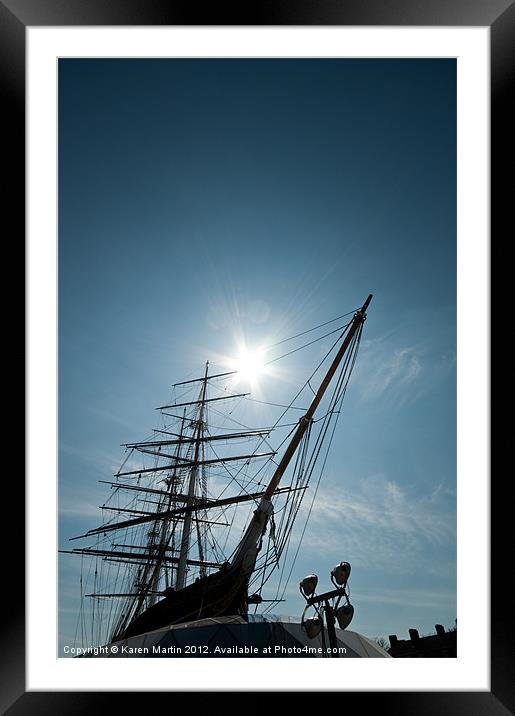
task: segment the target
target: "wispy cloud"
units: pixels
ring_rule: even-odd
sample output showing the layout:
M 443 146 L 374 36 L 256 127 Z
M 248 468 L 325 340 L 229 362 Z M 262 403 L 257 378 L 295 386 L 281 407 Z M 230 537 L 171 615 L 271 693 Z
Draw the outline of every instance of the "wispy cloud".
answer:
M 99 518 L 100 512 L 98 504 L 94 504 L 93 502 L 85 501 L 78 501 L 77 498 L 74 499 L 67 497 L 59 499 L 59 515 L 63 517 L 78 517 L 82 518 L 91 517 Z
M 113 451 L 102 450 L 97 447 L 93 450 L 89 445 L 70 445 L 62 441 L 59 444 L 59 450 L 62 456 L 69 456 L 75 460 L 84 464 L 92 474 L 107 475 L 113 475 L 118 469 L 123 458 L 120 454 Z
M 418 379 L 422 371 L 422 365 L 421 358 L 415 347 L 390 347 L 380 344 L 375 346 L 373 354 L 369 352 L 367 357 L 370 364 L 372 355 L 374 356 L 374 363 L 371 367 L 365 387 L 362 394 L 365 399 L 376 399 L 387 392 L 399 391 L 409 386 Z
M 353 380 L 356 384 L 355 388 L 360 395 L 362 400 L 367 402 L 380 401 L 387 403 L 390 409 L 413 403 L 433 390 L 441 381 L 450 378 L 455 371 L 456 363 L 456 355 L 454 347 L 454 335 L 444 330 L 444 336 L 434 337 L 415 335 L 404 325 L 400 325 L 381 335 L 364 339 L 361 344 L 360 356 Z
M 320 489 L 314 504 L 302 548 L 304 552 L 316 552 L 334 545 L 343 545 L 354 562 L 376 567 L 387 568 L 400 573 L 407 573 L 420 568 L 419 560 L 429 547 L 452 553 L 455 536 L 455 521 L 448 489 L 442 485 L 425 494 L 410 494 L 396 482 L 381 475 L 375 475 L 363 481 L 358 489 L 342 491 L 340 486 L 336 497 L 329 484 Z M 430 567 L 438 572 L 438 563 Z M 302 511 L 308 510 L 305 504 Z
M 389 605 L 402 607 L 409 603 L 410 608 L 423 609 L 440 609 L 446 606 L 455 599 L 455 593 L 444 589 L 437 590 L 397 589 L 379 588 L 372 591 L 362 591 L 359 595 L 359 601 L 365 603 Z

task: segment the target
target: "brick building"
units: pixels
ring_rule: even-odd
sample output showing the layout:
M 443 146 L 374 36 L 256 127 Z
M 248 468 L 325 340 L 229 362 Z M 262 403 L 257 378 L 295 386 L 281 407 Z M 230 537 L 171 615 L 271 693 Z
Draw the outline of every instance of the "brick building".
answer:
M 410 640 L 399 640 L 396 635 L 389 635 L 390 647 L 387 651 L 393 658 L 439 658 L 444 657 L 451 658 L 456 657 L 457 651 L 457 633 L 456 629 L 447 632 L 441 624 L 435 625 L 436 634 L 421 637 L 416 629 L 409 629 Z

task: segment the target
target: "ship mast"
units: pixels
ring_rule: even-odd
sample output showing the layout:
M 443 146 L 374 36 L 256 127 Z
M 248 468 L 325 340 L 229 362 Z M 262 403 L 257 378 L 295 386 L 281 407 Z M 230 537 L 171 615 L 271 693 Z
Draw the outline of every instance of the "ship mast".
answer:
M 264 533 L 268 519 L 272 512 L 272 506 L 271 499 L 278 486 L 281 479 L 312 420 L 317 407 L 322 399 L 330 382 L 333 377 L 356 333 L 366 318 L 366 311 L 372 299 L 372 294 L 370 294 L 361 308 L 355 313 L 350 327 L 335 357 L 311 403 L 305 415 L 299 420 L 299 424 L 278 466 L 275 471 L 243 538 L 231 562 L 231 567 L 238 567 L 245 573 L 250 575 L 254 568 L 262 537 Z
M 207 397 L 209 380 L 232 375 L 233 371 L 209 376 L 209 361 L 203 376 L 174 385 L 201 383 L 198 399 L 155 408 L 181 421 L 178 431 L 156 430 L 163 438 L 124 444 L 126 448 L 156 457 L 154 466 L 125 469 L 124 464 L 115 475 L 117 481 L 108 483 L 118 491 L 129 491 L 144 509 L 133 509 L 132 501 L 126 506 L 105 505 L 101 508 L 130 515 L 125 519 L 107 522 L 74 539 L 98 536 L 96 546 L 75 549 L 70 552 L 130 566 L 129 580 L 121 584 L 122 588 L 100 591 L 85 595 L 97 599 L 104 597 L 123 598 L 115 617 L 115 628 L 108 626 L 112 641 L 159 628 L 163 625 L 209 616 L 246 614 L 249 602 L 248 591 L 250 577 L 254 571 L 269 518 L 273 511 L 272 501 L 277 495 L 306 489 L 307 484 L 296 483 L 280 488 L 280 482 L 303 440 L 307 440 L 314 415 L 339 367 L 343 363 L 342 376 L 352 362 L 372 295 L 369 296 L 340 336 L 341 344 L 307 410 L 294 429 L 293 435 L 267 486 L 261 491 L 228 496 L 208 497 L 203 474 L 204 466 L 269 458 L 277 452 L 257 452 L 259 444 L 252 453 L 221 456 L 213 449 L 214 457 L 206 453 L 212 442 L 252 437 L 265 439 L 274 428 L 234 431 L 210 436 L 207 427 L 207 406 L 213 402 L 246 397 L 246 393 Z M 244 535 L 229 561 L 222 562 L 214 546 L 209 542 L 215 562 L 207 551 L 206 531 L 213 525 L 231 526 L 225 523 L 207 520 L 206 512 L 254 500 L 259 501 Z M 137 532 L 123 532 L 152 524 L 144 544 Z M 110 544 L 108 535 L 114 532 L 130 536 Z M 201 575 L 188 583 L 188 570 L 190 565 Z M 191 554 L 194 529 L 198 539 L 198 554 Z M 175 539 L 181 521 L 180 542 L 177 550 Z M 184 408 L 181 416 L 164 410 Z M 190 418 L 185 418 L 191 405 Z M 160 483 L 168 486 L 162 490 Z
M 148 603 L 150 607 L 156 601 L 161 569 L 163 564 L 163 560 L 166 556 L 166 551 L 168 547 L 170 539 L 173 535 L 172 531 L 167 537 L 167 533 L 170 527 L 170 521 L 163 519 L 161 527 L 161 538 L 159 544 L 159 551 L 154 569 L 153 575 L 149 583 L 148 598 Z M 182 444 L 182 441 L 186 419 L 186 410 L 185 408 L 181 423 L 179 438 L 177 442 L 176 454 L 179 458 Z M 169 480 L 169 497 L 167 503 L 167 509 L 171 508 L 174 492 L 176 473 Z
M 199 412 L 195 434 L 195 449 L 192 468 L 191 468 L 187 495 L 189 504 L 195 496 L 195 489 L 199 468 L 199 458 L 203 435 L 204 425 L 204 414 L 206 398 L 208 375 L 209 362 L 207 360 L 201 391 Z M 193 513 L 189 512 L 185 515 L 182 533 L 175 589 L 181 589 L 185 586 L 188 554 L 190 542 L 191 529 Z

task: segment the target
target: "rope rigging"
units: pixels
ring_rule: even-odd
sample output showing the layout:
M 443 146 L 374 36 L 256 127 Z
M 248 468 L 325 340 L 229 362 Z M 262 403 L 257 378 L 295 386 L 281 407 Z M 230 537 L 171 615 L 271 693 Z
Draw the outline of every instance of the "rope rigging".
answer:
M 339 377 L 330 400 L 330 406 L 324 418 L 323 424 L 311 453 L 309 460 L 305 466 L 306 484 L 308 484 L 314 471 L 321 452 L 322 446 L 332 421 L 332 428 L 330 438 L 327 444 L 323 461 L 316 486 L 304 524 L 299 542 L 291 563 L 289 571 L 285 581 L 283 591 L 279 597 L 279 592 L 283 578 L 287 559 L 287 554 L 294 523 L 300 509 L 304 492 L 298 492 L 298 499 L 292 498 L 296 503 L 291 509 L 291 519 L 286 522 L 287 528 L 284 532 L 282 542 L 278 550 L 280 556 L 285 548 L 286 549 L 276 593 L 274 603 L 282 600 L 299 552 L 322 476 L 333 439 L 341 408 L 356 359 L 361 339 L 362 325 L 357 333 L 349 350 L 347 358 L 340 371 Z M 276 566 L 265 563 L 259 566 L 263 571 L 261 589 L 271 576 Z M 266 608 L 265 613 L 273 609 L 273 603 Z M 264 570 L 268 570 L 268 575 L 264 576 Z
M 112 483 L 113 490 L 101 508 L 114 514 L 102 526 L 112 530 L 122 513 L 123 524 L 114 531 L 96 532 L 93 546 L 81 552 L 80 609 L 75 638 L 101 641 L 120 633 L 168 587 L 174 583 L 186 515 L 191 508 L 191 535 L 186 556 L 199 555 L 189 579 L 197 573 L 201 578 L 209 576 L 210 563 L 217 567 L 227 561 L 227 551 L 234 555 L 238 547 L 233 538 L 235 531 L 243 534 L 259 498 L 259 489 L 268 485 L 270 475 L 279 465 L 273 454 L 254 469 L 252 461 L 264 446 L 271 450 L 270 434 L 275 430 L 287 430 L 273 452 L 278 453 L 290 440 L 302 421 L 290 422 L 284 417 L 292 410 L 307 411 L 296 403 L 306 390 L 310 392 L 308 404 L 316 394 L 312 382 L 354 323 L 347 322 L 264 363 L 269 365 L 332 336 L 334 341 L 288 404 L 255 399 L 244 394 L 236 396 L 229 413 L 225 413 L 210 403 L 208 413 L 205 398 L 207 385 L 224 394 L 219 385 L 210 383 L 207 369 L 201 401 L 185 402 L 184 416 L 172 416 L 181 420 L 181 427 L 171 432 L 171 422 L 163 417 L 163 429 L 152 431 L 166 434 L 165 444 L 174 448 L 162 450 L 157 436 L 126 446 L 126 455 L 115 477 L 125 484 Z M 294 454 L 288 483 L 282 486 L 269 521 L 249 584 L 256 586 L 258 595 L 275 574 L 274 597 L 262 613 L 267 613 L 283 598 L 299 552 L 323 473 L 359 348 L 363 327 L 362 321 L 351 339 L 338 371 L 323 416 L 311 418 Z M 251 433 L 251 427 L 233 418 L 232 413 L 248 402 L 282 409 L 270 427 L 254 433 L 255 447 L 237 463 L 226 464 L 228 460 L 238 460 L 237 456 L 223 456 L 213 444 L 216 435 L 208 428 L 210 414 L 223 418 L 215 430 L 227 430 L 227 421 Z M 226 493 L 247 499 L 248 513 L 244 521 L 236 504 L 220 505 L 209 510 L 203 505 L 195 508 L 194 498 L 205 502 L 222 500 Z M 299 542 L 292 541 L 293 528 L 301 511 L 305 495 L 316 471 L 317 475 L 314 493 L 306 511 Z M 272 344 L 270 350 L 356 313 L 352 311 Z M 158 521 L 125 520 L 123 513 L 157 514 L 174 510 L 184 512 Z M 189 474 L 188 460 L 197 466 L 195 497 L 185 497 Z M 84 596 L 91 596 L 91 633 L 86 633 Z M 195 393 L 195 378 L 189 388 L 176 391 L 176 400 L 186 401 Z M 88 571 L 82 566 L 88 550 L 103 553 L 88 561 Z M 197 463 L 193 459 L 195 441 L 182 435 L 197 435 Z M 93 595 L 86 594 L 85 583 L 93 583 Z M 206 462 L 221 463 L 219 468 L 209 465 L 209 484 Z M 135 450 L 141 465 L 134 469 Z M 151 452 L 145 442 L 155 446 Z M 232 427 L 233 433 L 245 434 Z

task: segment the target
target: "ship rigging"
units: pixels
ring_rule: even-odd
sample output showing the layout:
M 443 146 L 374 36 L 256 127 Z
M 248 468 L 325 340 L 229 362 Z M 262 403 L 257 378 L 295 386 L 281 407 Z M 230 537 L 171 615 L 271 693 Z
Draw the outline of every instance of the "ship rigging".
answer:
M 202 375 L 173 385 L 174 398 L 157 408 L 163 423 L 145 440 L 123 444 L 127 455 L 113 479 L 100 481 L 111 489 L 101 509 L 105 516 L 103 523 L 72 540 L 89 540 L 89 545 L 60 551 L 81 556 L 81 609 L 77 627 L 82 643 L 109 643 L 171 625 L 212 617 L 237 615 L 245 617 L 251 608 L 269 611 L 282 600 L 305 533 L 292 542 L 292 529 L 302 507 L 314 501 L 358 351 L 371 294 L 359 309 L 351 312 L 347 323 L 285 353 L 280 359 L 331 335 L 335 340 L 288 405 L 270 403 L 283 409 L 270 425 L 254 427 L 235 419 L 235 407 L 252 400 L 249 394 L 231 389 L 235 371 L 213 372 L 207 361 Z M 315 476 L 315 488 L 306 501 L 309 485 Z M 292 411 L 302 410 L 302 417 L 291 421 Z M 292 337 L 296 339 L 310 332 L 305 331 Z M 306 399 L 307 407 L 297 405 Z M 275 435 L 283 436 L 277 445 Z

